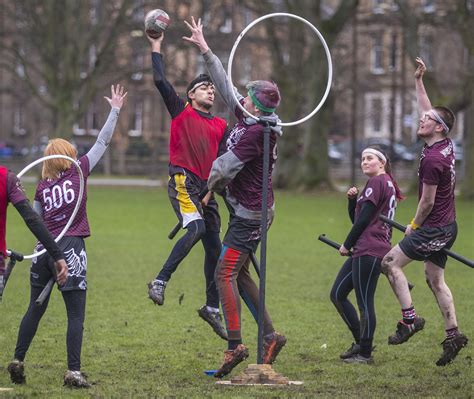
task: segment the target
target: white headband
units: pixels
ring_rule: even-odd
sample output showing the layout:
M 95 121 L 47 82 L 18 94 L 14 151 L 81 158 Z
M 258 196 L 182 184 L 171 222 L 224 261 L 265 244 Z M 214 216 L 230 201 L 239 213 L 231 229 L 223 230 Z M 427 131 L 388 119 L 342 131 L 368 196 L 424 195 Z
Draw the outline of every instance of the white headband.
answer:
M 208 81 L 202 81 L 197 83 L 190 89 L 189 89 L 188 93 L 193 91 L 197 89 L 199 87 L 203 85 L 212 86 L 214 86 L 212 82 Z
M 377 156 L 378 157 L 386 163 L 387 161 L 386 157 L 379 151 L 373 148 L 367 148 L 362 151 L 362 155 L 364 153 L 370 153 Z
M 436 121 L 440 123 L 441 124 L 443 128 L 446 132 L 447 134 L 449 131 L 449 129 L 447 125 L 437 112 L 433 108 L 432 111 L 434 118 L 435 116 Z

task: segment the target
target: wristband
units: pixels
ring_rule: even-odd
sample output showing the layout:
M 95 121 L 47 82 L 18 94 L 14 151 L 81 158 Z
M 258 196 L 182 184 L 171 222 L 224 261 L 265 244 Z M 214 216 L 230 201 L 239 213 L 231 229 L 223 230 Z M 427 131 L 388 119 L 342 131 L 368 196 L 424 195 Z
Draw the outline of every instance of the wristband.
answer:
M 413 230 L 417 230 L 415 229 L 419 228 L 419 224 L 418 226 L 414 221 L 414 218 L 413 218 L 410 223 L 410 225 L 412 229 Z

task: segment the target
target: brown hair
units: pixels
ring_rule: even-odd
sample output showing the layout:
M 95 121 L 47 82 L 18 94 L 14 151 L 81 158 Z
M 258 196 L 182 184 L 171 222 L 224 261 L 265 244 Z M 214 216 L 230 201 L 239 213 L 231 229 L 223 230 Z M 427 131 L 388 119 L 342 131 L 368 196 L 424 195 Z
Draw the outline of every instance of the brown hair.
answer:
M 380 152 L 385 156 L 386 160 L 386 162 L 384 166 L 384 169 L 386 173 L 390 178 L 391 179 L 395 189 L 395 192 L 397 201 L 401 201 L 401 200 L 405 199 L 397 183 L 392 174 L 392 168 L 390 159 L 385 151 L 378 147 L 379 146 L 373 145 L 375 146 L 370 146 L 367 148 L 371 148 L 375 149 Z M 382 162 L 383 160 L 378 157 Z
M 57 138 L 49 141 L 47 146 L 44 152 L 44 156 L 53 155 L 63 155 L 68 156 L 73 159 L 77 159 L 77 151 L 73 145 L 67 141 L 61 138 Z M 53 159 L 44 161 L 42 171 L 42 179 L 56 179 L 59 175 L 61 173 L 67 170 L 71 167 L 71 162 L 65 159 Z
M 432 108 L 439 114 L 439 115 L 445 123 L 450 132 L 455 122 L 455 116 L 452 110 L 446 107 L 442 106 L 436 106 Z M 444 131 L 444 135 L 445 133 L 446 137 L 449 132 Z

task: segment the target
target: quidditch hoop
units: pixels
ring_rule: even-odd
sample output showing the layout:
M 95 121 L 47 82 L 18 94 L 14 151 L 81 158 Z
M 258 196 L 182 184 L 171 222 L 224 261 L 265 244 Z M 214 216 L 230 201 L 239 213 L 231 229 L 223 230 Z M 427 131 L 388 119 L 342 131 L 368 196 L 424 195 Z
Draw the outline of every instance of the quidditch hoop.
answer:
M 80 178 L 79 196 L 75 207 L 68 222 L 65 226 L 61 232 L 55 239 L 57 243 L 65 234 L 73 222 L 81 204 L 83 196 L 84 188 L 84 179 L 82 171 L 79 164 L 73 159 L 67 156 L 63 155 L 50 155 L 41 158 L 31 163 L 24 168 L 17 176 L 20 178 L 27 172 L 31 169 L 38 164 L 51 159 L 65 159 L 73 163 L 77 170 Z M 31 259 L 41 255 L 45 253 L 47 249 L 43 249 L 43 250 L 24 256 L 24 259 Z M 9 256 L 11 252 L 7 251 L 7 255 Z
M 332 69 L 332 62 L 329 49 L 322 35 L 315 26 L 305 19 L 296 15 L 287 13 L 271 13 L 263 16 L 250 23 L 240 34 L 236 40 L 230 54 L 228 65 L 228 79 L 231 87 L 234 87 L 232 80 L 232 65 L 235 52 L 241 40 L 248 31 L 255 25 L 261 21 L 270 18 L 283 16 L 293 18 L 302 21 L 314 31 L 320 40 L 324 48 L 328 64 L 328 78 L 325 92 L 319 104 L 315 107 L 313 111 L 305 117 L 292 122 L 278 122 L 277 124 L 281 126 L 292 126 L 297 125 L 306 121 L 316 114 L 324 104 L 328 96 L 331 87 L 333 70 Z M 258 121 L 260 121 L 258 117 L 245 110 L 238 100 L 235 92 L 232 90 L 232 94 L 240 109 L 247 115 Z

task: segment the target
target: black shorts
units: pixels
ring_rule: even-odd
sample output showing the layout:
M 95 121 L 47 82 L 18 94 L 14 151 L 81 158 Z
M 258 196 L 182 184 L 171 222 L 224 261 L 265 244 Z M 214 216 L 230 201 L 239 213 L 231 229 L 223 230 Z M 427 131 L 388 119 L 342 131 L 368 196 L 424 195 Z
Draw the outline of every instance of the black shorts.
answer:
M 82 237 L 64 237 L 58 242 L 59 248 L 63 251 L 68 268 L 68 277 L 65 284 L 59 288 L 61 291 L 82 290 L 87 290 L 86 274 L 87 268 L 87 258 L 84 240 Z M 48 282 L 53 275 L 52 272 L 54 269 L 54 259 L 47 253 L 46 253 L 33 260 L 30 272 L 30 282 L 33 287 L 45 287 Z M 43 249 L 42 245 L 38 245 L 35 251 Z
M 213 232 L 220 232 L 221 222 L 218 208 L 218 204 L 213 194 L 204 209 L 199 198 L 200 193 L 207 187 L 207 182 L 199 178 L 192 173 L 185 171 L 181 168 L 179 168 L 180 173 L 171 174 L 168 183 L 168 195 L 173 208 L 183 228 L 187 226 L 191 221 L 203 219 L 205 221 L 206 231 Z M 173 170 L 170 167 L 170 172 Z
M 421 227 L 413 232 L 409 236 L 405 236 L 399 245 L 404 254 L 411 259 L 419 261 L 425 261 L 427 260 L 442 268 L 446 267 L 447 255 L 440 250 L 444 248 L 450 249 L 456 240 L 457 234 L 457 223 L 454 222 L 446 226 L 440 227 Z
M 257 220 L 245 219 L 235 216 L 230 216 L 230 219 L 228 229 L 223 240 L 223 244 L 231 248 L 240 250 L 240 251 L 249 253 L 251 252 L 255 252 L 261 239 L 261 221 Z

